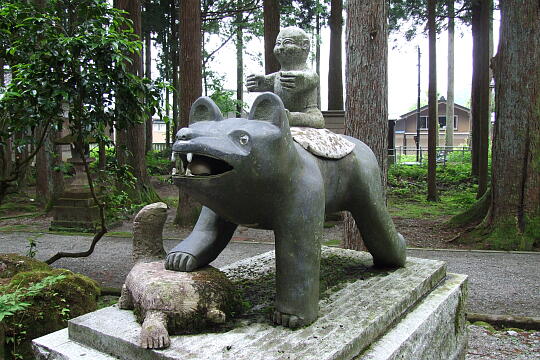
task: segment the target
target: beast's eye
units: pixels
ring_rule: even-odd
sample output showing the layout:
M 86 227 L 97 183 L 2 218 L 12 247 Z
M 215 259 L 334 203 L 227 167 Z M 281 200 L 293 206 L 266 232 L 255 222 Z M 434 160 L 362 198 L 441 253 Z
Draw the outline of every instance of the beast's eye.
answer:
M 249 136 L 246 134 L 239 136 L 239 143 L 242 145 L 246 145 L 249 141 Z

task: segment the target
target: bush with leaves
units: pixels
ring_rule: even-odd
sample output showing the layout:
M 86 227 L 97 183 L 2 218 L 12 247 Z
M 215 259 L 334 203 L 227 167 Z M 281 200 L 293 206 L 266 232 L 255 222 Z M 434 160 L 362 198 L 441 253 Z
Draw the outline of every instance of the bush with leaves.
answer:
M 74 136 L 76 148 L 81 153 L 90 142 L 110 143 L 110 139 L 106 135 L 106 128 L 125 128 L 135 123 L 143 122 L 157 110 L 161 91 L 160 86 L 130 73 L 127 69 L 131 54 L 141 51 L 141 43 L 133 33 L 130 23 L 120 10 L 114 9 L 107 0 L 49 0 L 44 7 L 20 0 L 4 0 L 0 5 L 0 57 L 4 58 L 12 74 L 12 80 L 0 95 L 0 146 L 5 146 L 9 139 L 15 149 L 28 147 L 34 149 L 28 156 L 16 160 L 13 172 L 0 179 L 0 203 L 10 183 L 16 180 L 17 173 L 21 167 L 29 163 L 41 145 L 48 131 L 62 129 L 65 117 L 70 131 Z

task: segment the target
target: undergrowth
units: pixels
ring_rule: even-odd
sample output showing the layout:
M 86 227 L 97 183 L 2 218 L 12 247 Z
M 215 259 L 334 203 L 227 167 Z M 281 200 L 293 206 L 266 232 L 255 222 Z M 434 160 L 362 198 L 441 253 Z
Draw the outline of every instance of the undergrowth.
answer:
M 437 166 L 437 187 L 439 195 L 439 201 L 435 202 L 427 201 L 427 165 L 413 165 L 395 164 L 390 167 L 388 173 L 388 206 L 392 215 L 408 218 L 422 218 L 448 216 L 458 214 L 476 202 L 476 187 L 471 176 L 471 165 L 466 163 L 450 163 Z

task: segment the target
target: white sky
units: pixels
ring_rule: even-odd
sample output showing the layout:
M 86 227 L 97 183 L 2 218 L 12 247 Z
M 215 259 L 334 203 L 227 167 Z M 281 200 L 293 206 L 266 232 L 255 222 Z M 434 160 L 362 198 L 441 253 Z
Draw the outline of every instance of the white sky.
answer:
M 426 35 L 420 35 L 408 42 L 400 34 L 391 34 L 389 41 L 388 72 L 389 90 L 389 118 L 396 118 L 409 111 L 416 106 L 417 92 L 417 46 L 421 47 L 421 93 L 422 103 L 427 102 L 428 74 L 428 40 Z M 455 34 L 455 102 L 461 105 L 467 106 L 470 99 L 470 94 L 472 71 L 472 43 L 471 28 L 461 26 L 457 23 Z M 230 41 L 228 45 L 221 49 L 210 63 L 210 68 L 224 77 L 224 85 L 226 89 L 236 90 L 236 53 L 234 42 Z M 254 38 L 247 44 L 244 54 L 244 75 L 265 72 L 262 64 L 263 54 L 263 39 Z M 437 87 L 439 96 L 447 96 L 447 32 L 442 32 L 437 39 Z M 329 43 L 329 28 L 323 28 L 321 35 L 321 94 L 322 110 L 327 110 L 327 82 Z M 499 30 L 499 13 L 495 11 L 494 30 L 494 49 L 497 49 Z M 245 93 L 244 99 L 250 107 L 257 94 L 251 94 Z M 217 39 L 208 46 L 208 50 L 220 43 Z M 345 47 L 343 43 L 343 62 L 345 63 Z M 346 72 L 344 63 L 342 71 Z M 345 31 L 342 38 L 345 42 Z

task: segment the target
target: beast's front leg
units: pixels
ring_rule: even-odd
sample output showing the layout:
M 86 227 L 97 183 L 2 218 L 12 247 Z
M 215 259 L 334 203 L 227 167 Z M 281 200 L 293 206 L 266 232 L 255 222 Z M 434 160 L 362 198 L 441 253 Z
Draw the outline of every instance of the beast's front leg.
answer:
M 275 323 L 288 327 L 294 328 L 310 324 L 317 319 L 318 314 L 321 241 L 323 232 L 324 214 L 324 201 L 316 201 L 316 205 L 312 204 L 301 204 L 286 215 L 282 223 L 275 229 L 276 247 L 276 307 L 273 318 Z
M 169 270 L 188 272 L 204 266 L 216 259 L 231 239 L 237 225 L 227 221 L 208 208 L 203 206 L 198 220 L 191 234 L 171 250 L 168 253 L 165 264 L 165 268 Z

